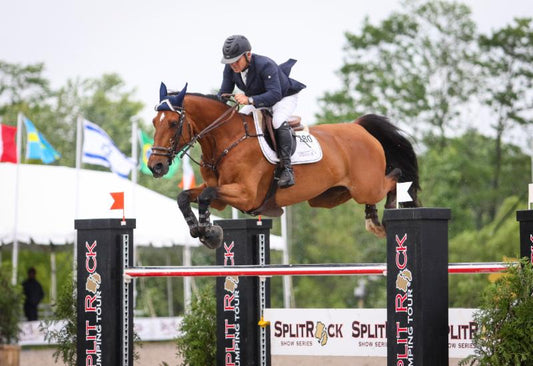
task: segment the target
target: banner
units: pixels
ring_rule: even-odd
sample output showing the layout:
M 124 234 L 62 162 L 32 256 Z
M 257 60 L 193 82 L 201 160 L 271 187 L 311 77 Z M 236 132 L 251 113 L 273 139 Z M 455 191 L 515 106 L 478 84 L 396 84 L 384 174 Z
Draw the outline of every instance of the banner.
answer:
M 376 357 L 387 357 L 387 349 L 386 320 L 387 314 L 386 309 L 265 309 L 265 319 L 270 321 L 271 349 L 272 355 L 341 356 Z M 453 308 L 449 310 L 448 345 L 450 358 L 463 358 L 474 353 L 472 339 L 477 330 L 477 323 L 473 321 L 473 314 L 476 309 Z

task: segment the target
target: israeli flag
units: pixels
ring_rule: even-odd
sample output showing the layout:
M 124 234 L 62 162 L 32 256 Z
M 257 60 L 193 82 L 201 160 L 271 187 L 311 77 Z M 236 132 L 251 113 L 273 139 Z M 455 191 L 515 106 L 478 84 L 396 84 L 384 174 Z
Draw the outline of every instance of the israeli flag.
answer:
M 128 158 L 120 151 L 106 132 L 97 125 L 89 121 L 85 120 L 83 122 L 83 130 L 84 136 L 82 152 L 82 162 L 89 164 L 98 165 L 110 168 L 112 172 L 124 178 L 127 178 L 131 170 L 135 165 L 132 159 Z

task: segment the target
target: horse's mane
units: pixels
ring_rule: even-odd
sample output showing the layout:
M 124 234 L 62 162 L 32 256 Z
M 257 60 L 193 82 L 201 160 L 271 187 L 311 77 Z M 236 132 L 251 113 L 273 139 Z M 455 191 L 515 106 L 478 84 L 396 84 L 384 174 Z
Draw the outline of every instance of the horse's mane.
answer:
M 227 106 L 227 104 L 222 100 L 221 100 L 219 96 L 215 94 L 204 94 L 195 92 L 193 93 L 186 93 L 186 95 L 196 96 L 206 98 L 215 101 L 219 102 Z M 169 92 L 168 95 L 175 95 L 179 94 L 179 92 Z
M 211 94 L 193 93 L 186 93 L 189 95 L 202 97 L 217 101 L 223 103 L 220 98 L 216 95 L 215 94 Z

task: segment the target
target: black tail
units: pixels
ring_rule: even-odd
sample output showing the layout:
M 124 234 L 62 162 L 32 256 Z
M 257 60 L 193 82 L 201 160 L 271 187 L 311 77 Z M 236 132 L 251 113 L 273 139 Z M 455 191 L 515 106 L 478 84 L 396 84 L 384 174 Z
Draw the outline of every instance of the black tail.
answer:
M 420 190 L 417 158 L 412 145 L 402 133 L 400 129 L 394 125 L 385 117 L 373 114 L 367 114 L 357 119 L 355 122 L 364 128 L 381 143 L 385 152 L 386 161 L 387 165 L 385 174 L 388 174 L 392 169 L 397 168 L 401 169 L 402 173 L 399 182 L 413 182 L 410 191 L 413 201 L 412 205 L 407 204 L 403 207 L 420 206 L 418 199 L 418 193 Z

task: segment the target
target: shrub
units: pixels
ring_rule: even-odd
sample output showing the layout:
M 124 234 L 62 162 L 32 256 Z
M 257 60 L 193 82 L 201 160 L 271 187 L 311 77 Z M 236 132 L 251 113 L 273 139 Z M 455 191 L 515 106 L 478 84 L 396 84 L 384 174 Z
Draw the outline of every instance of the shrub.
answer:
M 181 336 L 177 338 L 178 354 L 184 358 L 184 365 L 191 366 L 196 366 L 215 365 L 216 361 L 216 302 L 212 287 L 207 286 L 202 289 L 192 302 L 190 312 L 185 314 L 181 327 Z
M 56 363 L 60 357 L 64 364 L 68 366 L 76 366 L 77 352 L 77 280 L 71 275 L 60 292 L 59 296 L 52 320 L 41 322 L 40 328 L 45 334 L 45 341 L 57 344 L 56 349 L 53 354 L 54 359 Z M 142 347 L 138 334 L 134 331 L 133 359 L 138 360 L 140 356 L 138 351 L 137 346 Z M 58 329 L 53 325 L 64 322 L 63 328 Z
M 41 330 L 45 332 L 45 340 L 50 341 L 57 344 L 57 349 L 54 351 L 53 356 L 56 364 L 59 358 L 68 366 L 76 366 L 76 357 L 77 321 L 76 296 L 75 292 L 76 286 L 76 281 L 71 275 L 61 290 L 57 301 L 57 305 L 55 309 L 53 319 L 41 323 Z M 60 330 L 55 330 L 52 325 L 65 320 L 64 326 Z
M 461 361 L 460 365 L 470 365 L 474 364 L 496 366 L 522 365 L 531 364 L 533 357 L 533 267 L 526 257 L 518 265 L 510 267 L 502 277 L 488 287 L 479 310 L 474 317 L 480 327 L 473 340 L 475 348 L 475 354 Z
M 11 284 L 11 278 L 8 271 L 4 269 L 0 269 L 0 344 L 15 344 L 18 342 L 20 329 L 19 322 L 22 312 L 23 295 L 20 288 Z

